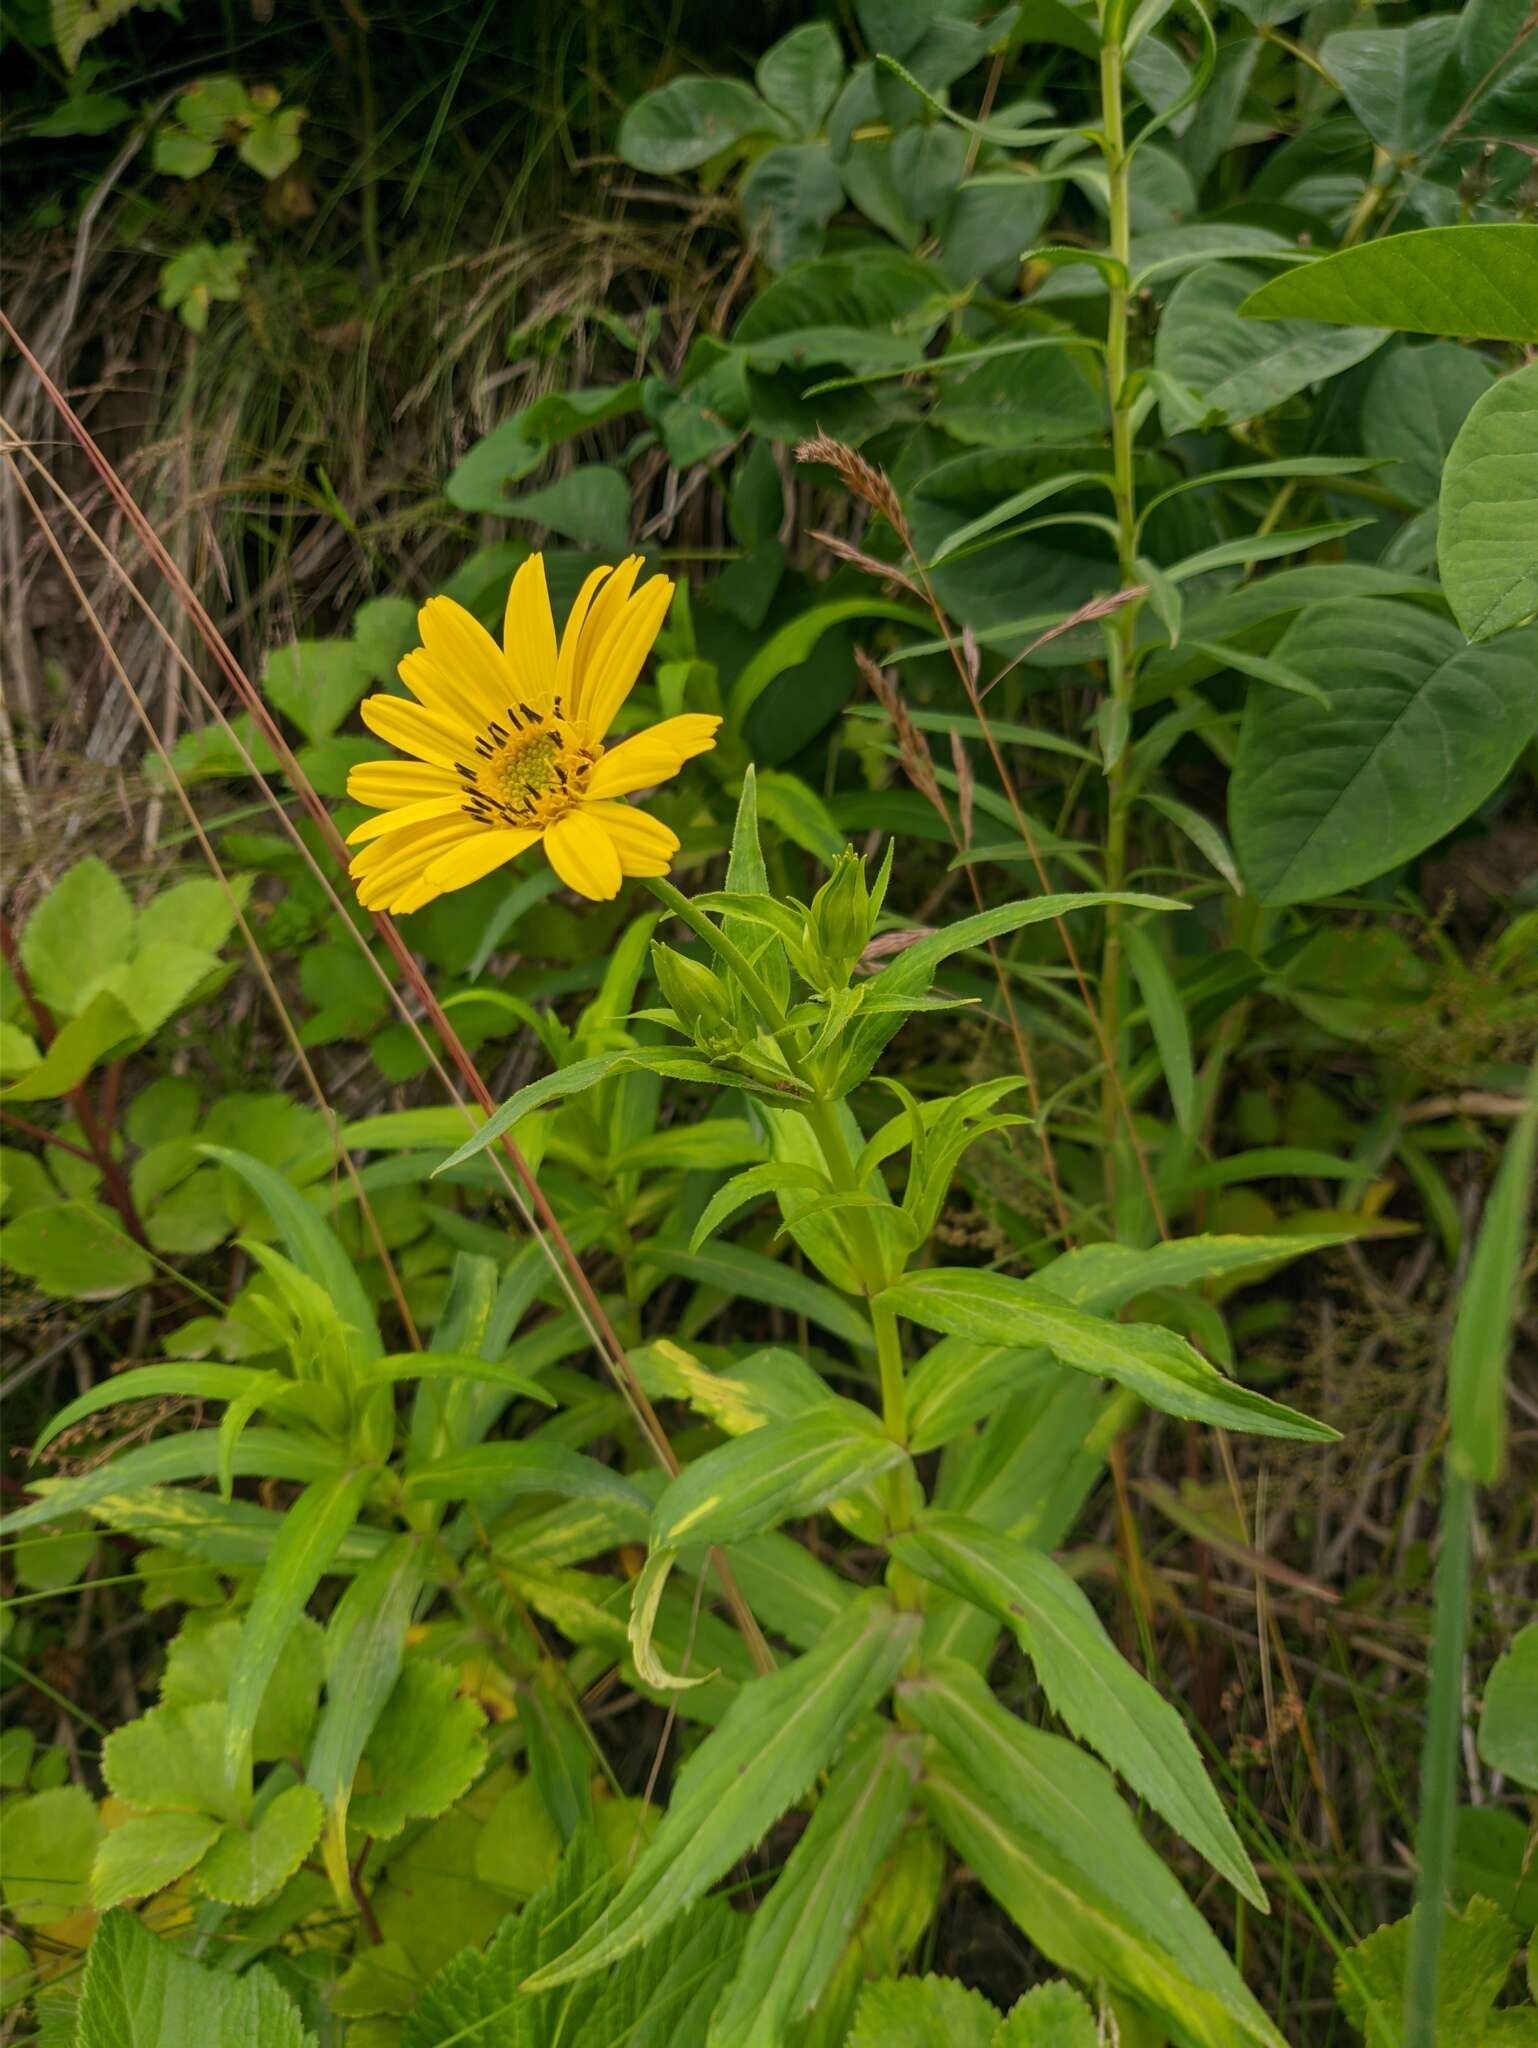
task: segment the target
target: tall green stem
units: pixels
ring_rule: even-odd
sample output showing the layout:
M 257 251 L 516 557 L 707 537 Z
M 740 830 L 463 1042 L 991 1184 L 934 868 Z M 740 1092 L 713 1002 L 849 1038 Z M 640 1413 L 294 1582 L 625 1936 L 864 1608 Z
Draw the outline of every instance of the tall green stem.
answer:
M 1113 462 L 1113 487 L 1119 573 L 1123 589 L 1136 582 L 1137 516 L 1132 402 L 1128 396 L 1130 297 L 1130 165 L 1125 133 L 1121 12 L 1111 0 L 1104 17 L 1100 63 L 1103 141 L 1108 187 L 1108 251 L 1119 267 L 1119 279 L 1109 286 L 1105 360 Z M 1113 759 L 1106 771 L 1108 811 L 1104 886 L 1112 892 L 1122 889 L 1126 870 L 1127 790 L 1127 737 L 1136 682 L 1136 603 L 1127 603 L 1115 614 L 1107 633 Z M 1122 968 L 1119 906 L 1106 907 L 1100 993 L 1103 1044 L 1108 1065 L 1102 1097 L 1107 1198 L 1114 1198 L 1118 1098 L 1112 1064 L 1118 1059 Z

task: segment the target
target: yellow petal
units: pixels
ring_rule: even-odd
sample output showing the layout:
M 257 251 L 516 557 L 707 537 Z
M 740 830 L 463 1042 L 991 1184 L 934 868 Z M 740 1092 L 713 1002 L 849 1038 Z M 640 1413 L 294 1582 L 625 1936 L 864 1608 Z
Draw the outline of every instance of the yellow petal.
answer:
M 429 713 L 444 722 L 463 728 L 467 736 L 483 731 L 492 717 L 504 716 L 505 696 L 495 708 L 489 707 L 482 692 L 472 686 L 463 685 L 455 675 L 423 648 L 418 648 L 401 660 L 397 671 L 400 679 Z
M 372 898 L 382 901 L 413 876 L 423 872 L 431 859 L 462 839 L 478 836 L 486 829 L 462 814 L 454 818 L 436 820 L 402 828 L 365 846 L 352 860 L 348 869 L 359 889 L 360 901 Z
M 515 686 L 514 702 L 526 701 L 541 709 L 547 708 L 555 688 L 557 649 L 543 556 L 537 552 L 521 565 L 511 582 L 505 611 L 503 644 L 506 665 Z
M 359 711 L 365 725 L 389 744 L 441 768 L 452 769 L 470 743 L 469 734 L 416 704 L 384 694 L 364 698 Z
M 576 651 L 572 685 L 572 701 L 567 707 L 570 716 L 587 719 L 596 657 L 608 634 L 624 613 L 643 562 L 641 555 L 631 555 L 621 563 L 591 602 Z
M 584 805 L 584 812 L 598 822 L 615 846 L 623 874 L 629 876 L 665 875 L 680 843 L 675 832 L 647 813 L 626 804 L 601 801 Z
M 655 785 L 675 774 L 684 761 L 713 747 L 721 718 L 705 714 L 682 714 L 637 734 L 604 752 L 589 778 L 588 794 L 596 798 L 614 797 Z
M 592 570 L 585 580 L 572 606 L 562 633 L 557 668 L 555 692 L 566 714 L 573 719 L 578 716 L 579 650 L 591 605 L 600 584 L 614 572 L 606 565 Z
M 461 794 L 426 799 L 421 802 L 381 812 L 359 824 L 347 836 L 347 845 L 359 845 L 407 827 L 464 812 L 464 798 Z
M 387 907 L 392 916 L 403 916 L 420 909 L 433 900 L 442 892 L 423 879 L 419 878 L 405 887 Z
M 527 849 L 541 836 L 530 830 L 490 830 L 436 858 L 425 871 L 425 879 L 439 892 L 464 887 L 479 880 Z
M 586 808 L 566 814 L 547 829 L 544 836 L 547 856 L 560 879 L 577 892 L 595 901 L 612 900 L 621 885 L 622 869 L 615 843 L 596 817 Z
M 450 771 L 425 763 L 384 760 L 358 764 L 349 771 L 346 793 L 352 801 L 381 809 L 412 805 L 432 797 L 456 793 L 463 788 L 462 779 Z
M 584 688 L 583 713 L 592 737 L 601 740 L 633 685 L 652 646 L 671 601 L 673 585 L 670 579 L 658 576 L 650 580 L 633 599 L 598 648 Z
M 424 648 L 439 679 L 470 703 L 472 730 L 483 726 L 492 718 L 503 718 L 513 689 L 513 672 L 491 635 L 466 609 L 445 596 L 430 598 L 417 615 Z

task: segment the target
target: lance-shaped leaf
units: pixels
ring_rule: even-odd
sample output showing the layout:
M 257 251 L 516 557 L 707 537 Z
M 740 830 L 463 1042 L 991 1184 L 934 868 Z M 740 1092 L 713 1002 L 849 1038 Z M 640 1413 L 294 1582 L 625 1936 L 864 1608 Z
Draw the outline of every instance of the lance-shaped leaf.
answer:
M 1469 223 L 1419 230 L 1368 241 L 1280 274 L 1250 294 L 1238 310 L 1244 318 L 1294 319 L 1369 325 L 1443 336 L 1538 342 L 1538 224 Z
M 1314 1441 L 1335 1441 L 1337 1431 L 1225 1378 L 1182 1337 L 1157 1325 L 1112 1323 L 1056 1302 L 1024 1281 L 973 1269 L 934 1268 L 910 1275 L 876 1297 L 880 1304 L 923 1326 L 976 1341 L 1020 1347 L 1043 1345 L 1063 1365 L 1118 1381 L 1161 1410 L 1191 1420 L 1268 1435 Z
M 34 1459 L 56 1438 L 79 1421 L 110 1406 L 142 1399 L 162 1399 L 168 1396 L 197 1400 L 237 1400 L 264 1376 L 247 1366 L 198 1361 L 172 1361 L 132 1369 L 97 1384 L 68 1404 L 49 1421 L 34 1445 Z
M 1538 612 L 1538 364 L 1530 364 L 1492 386 L 1473 406 L 1453 442 L 1442 478 L 1437 541 L 1440 578 L 1459 625 L 1470 641 L 1483 641 Z
M 378 1473 L 374 1466 L 341 1470 L 308 1486 L 284 1517 L 244 1622 L 229 1696 L 225 1741 L 225 1766 L 233 1778 L 248 1772 L 256 1717 L 274 1667 L 306 1603 L 335 1557 Z
M 767 1899 L 753 1915 L 741 1965 L 712 2022 L 708 2048 L 777 2048 L 789 2024 L 810 2012 L 837 1968 L 871 1884 L 905 1818 L 919 1772 L 918 1740 L 875 1722 L 851 1744 Z
M 1246 1854 L 1215 1793 L 1181 1717 L 1120 1655 L 1082 1591 L 1048 1554 L 1016 1542 L 962 1516 L 927 1513 L 911 1534 L 894 1539 L 891 1549 L 909 1567 L 980 1606 L 1010 1627 L 1031 1659 L 1053 1709 L 1073 1732 L 1095 1749 L 1242 1893 L 1264 1912 L 1267 1902 Z
M 685 1544 L 732 1542 L 773 1528 L 793 1516 L 811 1513 L 906 1461 L 904 1449 L 883 1431 L 877 1417 L 853 1403 L 833 1398 L 827 1405 L 749 1432 L 697 1459 L 666 1487 L 653 1510 L 650 1541 L 656 1548 L 678 1548 Z
M 0 1537 L 9 1537 L 132 1490 L 156 1487 L 167 1481 L 214 1476 L 219 1469 L 219 1430 L 203 1429 L 135 1447 L 75 1478 L 35 1482 L 38 1498 L 0 1519 Z M 337 1454 L 331 1447 L 276 1429 L 248 1429 L 235 1449 L 229 1465 L 234 1476 L 268 1477 L 297 1482 L 314 1481 L 338 1470 Z
M 598 1461 L 559 1445 L 528 1441 L 473 1445 L 445 1454 L 405 1479 L 407 1497 L 416 1500 L 481 1499 L 491 1494 L 501 1504 L 529 1493 L 550 1493 L 566 1498 L 602 1500 L 645 1512 L 645 1497 L 628 1481 Z
M 1265 2017 L 1200 1913 L 1141 1836 L 1104 1768 L 1063 1739 L 1026 1726 L 1001 1706 L 976 1671 L 944 1661 L 901 1684 L 901 1703 L 947 1752 L 926 1764 L 922 1800 L 959 1855 L 1038 1948 L 1059 1966 L 1090 1982 L 1103 1978 L 1179 2024 L 1179 2038 L 1197 2048 L 1236 2048 L 1239 2043 L 1285 2048 L 1281 2036 Z
M 815 1322 L 858 1349 L 869 1350 L 873 1342 L 868 1322 L 859 1310 L 829 1288 L 782 1261 L 771 1259 L 736 1244 L 715 1242 L 692 1253 L 651 1243 L 645 1247 L 645 1261 L 702 1285 L 716 1288 L 733 1297 L 759 1301 Z
M 1257 1275 L 1305 1253 L 1350 1242 L 1355 1232 L 1339 1230 L 1271 1236 L 1205 1234 L 1141 1249 L 1110 1243 L 1085 1246 L 1062 1254 L 1032 1276 L 1031 1287 L 1049 1292 L 1069 1305 L 1107 1316 L 1139 1295 L 1159 1287 L 1184 1288 L 1201 1281 L 1247 1272 Z M 1308 1165 L 1307 1172 L 1340 1164 L 1325 1155 Z
M 654 1936 L 754 1846 L 782 1813 L 804 1795 L 817 1773 L 834 1759 L 851 1727 L 880 1701 L 903 1665 L 915 1639 L 920 1617 L 897 1611 L 881 1593 L 862 1595 L 809 1654 L 745 1687 L 679 1775 L 666 1816 L 610 1908 L 566 1953 L 525 1981 L 535 1991 L 592 1974 Z

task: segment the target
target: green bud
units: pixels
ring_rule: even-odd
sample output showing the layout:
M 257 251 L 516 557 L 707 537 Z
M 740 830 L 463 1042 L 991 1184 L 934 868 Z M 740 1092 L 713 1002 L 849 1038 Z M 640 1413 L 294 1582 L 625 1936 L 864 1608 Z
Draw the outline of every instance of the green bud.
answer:
M 655 940 L 650 949 L 654 974 L 666 1002 L 678 1018 L 680 1024 L 705 1049 L 715 1049 L 739 1037 L 732 1017 L 730 996 L 723 982 L 710 968 Z
M 866 881 L 864 861 L 848 847 L 839 856 L 832 873 L 813 900 L 807 934 L 806 952 L 821 968 L 820 978 L 825 986 L 845 987 L 871 936 L 875 915 Z

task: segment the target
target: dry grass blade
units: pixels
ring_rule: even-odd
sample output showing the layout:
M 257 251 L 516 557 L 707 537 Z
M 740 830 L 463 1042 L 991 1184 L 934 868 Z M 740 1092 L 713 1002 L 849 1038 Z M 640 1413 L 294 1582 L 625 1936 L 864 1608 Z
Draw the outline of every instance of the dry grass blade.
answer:
M 1148 594 L 1149 585 L 1139 585 L 1125 588 L 1111 595 L 1091 600 L 1036 637 L 999 672 L 979 694 L 979 698 L 985 697 L 994 687 L 1038 649 L 1078 626 L 1113 615 L 1127 605 Z M 976 669 L 974 665 L 972 678 L 976 682 Z

